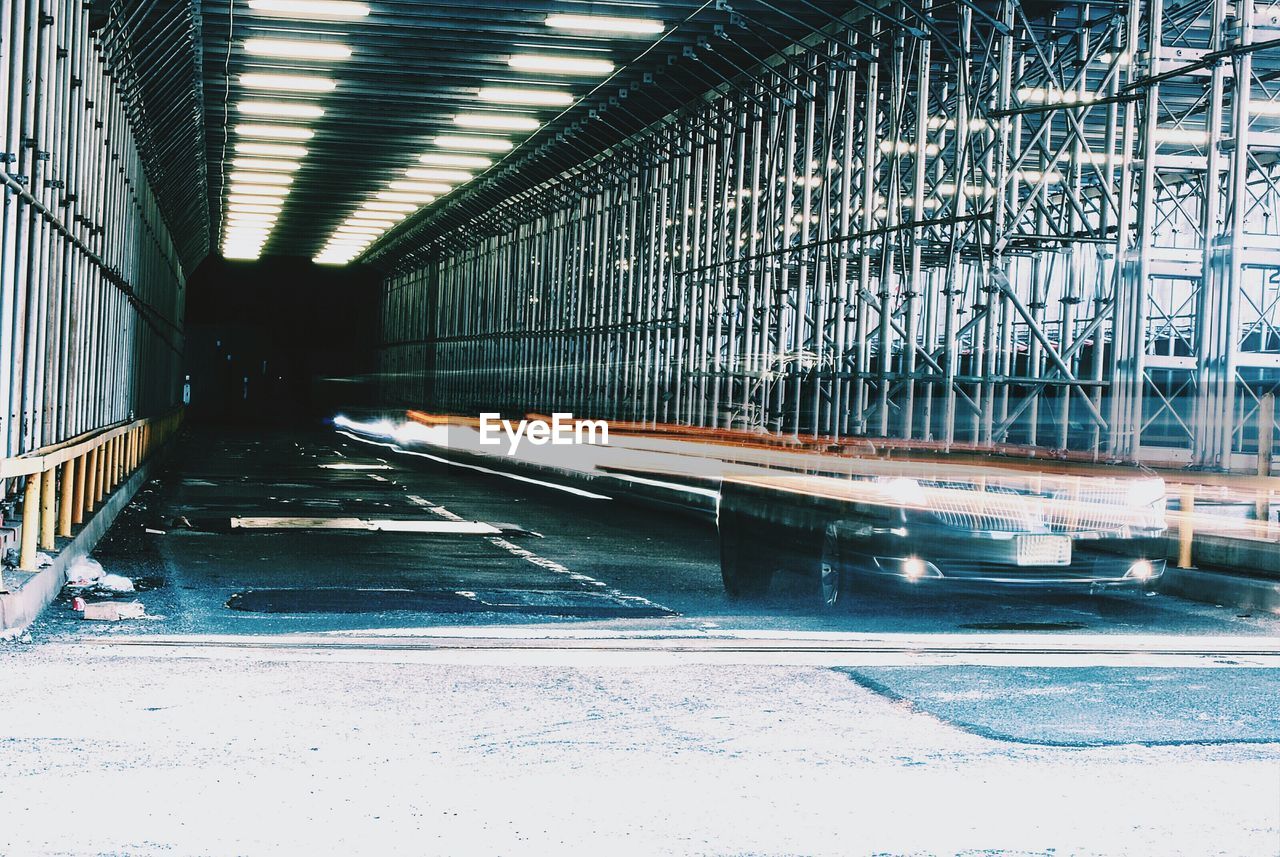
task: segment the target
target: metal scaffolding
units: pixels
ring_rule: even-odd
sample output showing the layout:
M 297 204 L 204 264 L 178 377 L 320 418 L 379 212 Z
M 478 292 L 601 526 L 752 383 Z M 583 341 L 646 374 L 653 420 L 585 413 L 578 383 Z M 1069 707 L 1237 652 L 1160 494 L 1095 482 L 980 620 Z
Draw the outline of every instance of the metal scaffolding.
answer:
M 5 189 L 0 234 L 0 440 L 6 456 L 18 455 L 137 417 L 157 414 L 174 403 L 179 387 L 182 342 L 183 274 L 178 255 L 144 171 L 131 119 L 141 108 L 129 86 L 128 39 L 121 26 L 108 26 L 97 7 L 74 0 L 16 0 L 0 4 L 0 134 L 4 163 L 0 175 Z
M 1258 413 L 1258 400 L 1280 380 L 1280 2 L 1211 0 L 1052 4 L 923 2 L 865 5 L 599 155 L 459 226 L 426 237 L 384 282 L 382 366 L 388 400 L 457 412 L 570 410 L 576 415 L 828 437 L 875 436 L 941 445 L 1027 445 L 1118 459 L 1230 468 L 1277 427 Z M 725 6 L 725 32 L 751 27 L 750 16 Z

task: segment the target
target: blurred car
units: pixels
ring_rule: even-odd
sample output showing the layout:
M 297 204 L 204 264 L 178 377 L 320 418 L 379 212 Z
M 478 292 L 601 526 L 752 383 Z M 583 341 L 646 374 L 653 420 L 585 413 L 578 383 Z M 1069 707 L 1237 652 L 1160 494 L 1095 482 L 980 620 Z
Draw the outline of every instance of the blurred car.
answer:
M 794 573 L 830 607 L 847 597 L 859 577 L 878 577 L 917 586 L 942 585 L 1084 590 L 1150 587 L 1165 570 L 1165 487 L 1162 479 L 1145 473 L 1128 476 L 1078 476 L 976 472 L 950 468 L 931 475 L 872 475 L 842 479 L 797 475 L 765 480 L 726 480 L 722 486 L 718 518 L 723 582 L 730 597 L 758 598 L 768 594 L 779 573 Z

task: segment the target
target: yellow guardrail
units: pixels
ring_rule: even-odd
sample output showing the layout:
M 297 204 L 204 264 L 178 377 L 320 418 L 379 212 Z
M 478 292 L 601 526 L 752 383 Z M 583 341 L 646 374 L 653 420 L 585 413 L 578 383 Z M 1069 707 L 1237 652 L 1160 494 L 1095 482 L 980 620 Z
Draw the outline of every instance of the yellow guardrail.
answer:
M 23 479 L 19 570 L 36 571 L 37 549 L 51 550 L 56 547 L 55 536 L 71 537 L 73 525 L 81 524 L 106 495 L 132 474 L 180 425 L 183 411 L 179 409 L 167 414 L 109 426 L 33 452 L 0 461 L 0 479 Z

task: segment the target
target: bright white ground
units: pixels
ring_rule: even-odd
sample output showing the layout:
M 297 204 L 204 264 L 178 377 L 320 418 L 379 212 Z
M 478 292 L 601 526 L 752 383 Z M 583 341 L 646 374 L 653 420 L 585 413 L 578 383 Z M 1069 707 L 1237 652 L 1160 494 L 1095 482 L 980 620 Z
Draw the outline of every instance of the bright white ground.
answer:
M 0 749 L 0 853 L 7 855 L 84 854 L 336 855 L 585 854 L 962 854 L 1271 855 L 1280 850 L 1280 744 L 1062 749 L 981 738 L 865 689 L 840 672 L 818 667 L 707 665 L 631 667 L 497 666 L 412 663 L 395 655 L 357 660 L 286 654 L 271 659 L 180 657 L 170 652 L 120 657 L 101 647 L 14 645 L 0 647 L 0 687 L 4 688 Z

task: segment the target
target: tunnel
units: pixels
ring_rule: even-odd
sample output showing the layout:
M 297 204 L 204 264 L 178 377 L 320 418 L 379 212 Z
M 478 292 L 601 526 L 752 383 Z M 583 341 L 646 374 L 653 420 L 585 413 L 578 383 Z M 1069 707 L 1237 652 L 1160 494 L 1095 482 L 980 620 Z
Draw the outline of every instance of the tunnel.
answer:
M 1262 854 L 1280 851 L 1280 477 L 1274 475 L 1280 359 L 1280 1 L 1242 0 L 0 0 L 0 754 L 1 854 Z

